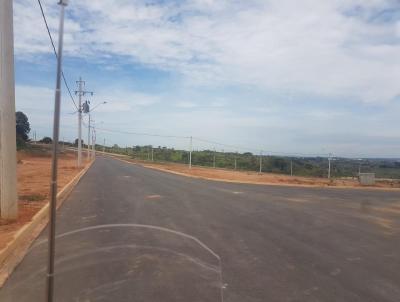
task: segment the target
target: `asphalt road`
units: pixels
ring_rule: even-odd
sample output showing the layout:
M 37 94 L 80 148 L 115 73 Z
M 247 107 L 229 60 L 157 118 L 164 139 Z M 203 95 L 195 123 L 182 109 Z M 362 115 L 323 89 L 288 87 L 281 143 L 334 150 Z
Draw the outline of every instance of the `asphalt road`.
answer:
M 56 301 L 221 301 L 221 284 L 225 302 L 264 301 L 328 301 L 369 302 L 400 301 L 400 192 L 386 191 L 265 186 L 216 182 L 183 177 L 128 164 L 111 158 L 99 157 L 58 212 L 56 270 Z M 0 301 L 45 301 L 46 231 L 34 243 L 31 250 L 0 291 Z M 169 229 L 148 228 L 141 225 L 151 225 Z M 172 231 L 182 232 L 196 238 L 189 237 Z

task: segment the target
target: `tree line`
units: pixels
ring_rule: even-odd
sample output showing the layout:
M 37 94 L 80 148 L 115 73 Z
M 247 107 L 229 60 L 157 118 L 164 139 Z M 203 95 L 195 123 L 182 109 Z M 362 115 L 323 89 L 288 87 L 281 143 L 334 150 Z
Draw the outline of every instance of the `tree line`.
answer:
M 324 157 L 294 157 L 265 155 L 261 157 L 262 172 L 264 172 L 303 176 L 322 177 L 327 177 L 328 172 L 328 160 Z M 400 161 L 397 159 L 358 159 L 336 158 L 332 160 L 331 171 L 332 177 L 357 177 L 359 172 L 375 172 L 377 177 L 400 179 Z M 210 150 L 196 150 L 192 152 L 192 165 L 250 171 L 259 171 L 260 163 L 260 156 L 249 152 L 240 153 L 230 152 L 222 152 Z M 189 151 L 165 147 L 154 147 L 150 145 L 140 146 L 139 145 L 123 148 L 116 144 L 111 147 L 104 147 L 105 151 L 115 153 L 128 155 L 135 159 L 142 160 L 152 160 L 162 162 L 171 162 L 175 163 L 188 164 L 189 160 Z M 30 140 L 28 135 L 31 130 L 27 115 L 19 111 L 16 114 L 16 140 L 18 149 L 25 148 Z M 53 140 L 49 137 L 45 137 L 38 141 L 41 143 L 51 144 Z M 73 143 L 65 142 L 59 142 L 73 147 L 78 145 L 78 138 Z M 103 151 L 103 146 L 96 144 L 96 150 Z M 82 146 L 85 146 L 82 139 Z
M 328 173 L 328 159 L 325 157 L 293 157 L 285 156 L 265 155 L 261 157 L 262 171 L 272 173 L 291 175 L 315 177 L 327 177 Z M 400 179 L 400 161 L 396 159 L 362 159 L 334 158 L 331 162 L 331 176 L 337 178 L 346 177 L 357 178 L 359 172 L 374 172 L 378 178 L 387 178 Z M 200 166 L 242 170 L 243 171 L 259 171 L 260 163 L 260 156 L 249 152 L 240 153 L 232 152 L 222 152 L 210 150 L 196 150 L 192 152 L 192 164 Z M 150 145 L 126 147 L 124 149 L 116 144 L 111 147 L 105 147 L 105 151 L 114 153 L 127 155 L 138 160 L 179 163 L 184 164 L 189 164 L 189 151 L 165 147 L 154 147 Z M 96 149 L 102 152 L 103 146 L 97 145 Z

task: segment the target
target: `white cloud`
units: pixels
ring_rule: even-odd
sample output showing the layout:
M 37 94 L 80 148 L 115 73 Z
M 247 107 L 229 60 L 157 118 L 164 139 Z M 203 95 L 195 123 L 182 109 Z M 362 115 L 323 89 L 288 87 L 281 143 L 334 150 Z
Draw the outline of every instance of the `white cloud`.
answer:
M 150 5 L 144 1 L 125 1 L 98 0 L 94 1 L 76 1 L 71 3 L 67 10 L 74 16 L 67 21 L 66 50 L 68 55 L 83 56 L 93 60 L 106 56 L 115 55 L 126 56 L 128 60 L 182 73 L 191 84 L 250 84 L 266 90 L 287 90 L 333 98 L 350 98 L 367 102 L 387 102 L 399 95 L 398 80 L 400 76 L 400 47 L 397 24 L 392 22 L 367 22 L 377 11 L 400 5 L 390 0 L 363 1 L 359 0 L 312 0 L 292 1 L 288 0 L 250 1 L 220 1 L 206 0 L 170 2 Z M 16 43 L 17 55 L 24 56 L 50 51 L 45 31 L 36 28 L 43 28 L 36 3 L 26 0 L 18 0 L 15 5 L 16 25 Z M 45 0 L 45 7 L 54 33 L 57 25 L 57 6 Z
M 17 109 L 25 110 L 28 109 L 32 109 L 44 111 L 52 111 L 54 106 L 54 96 L 55 92 L 51 89 L 46 87 L 31 86 L 23 85 L 16 85 L 16 105 Z
M 181 102 L 176 102 L 175 105 L 176 107 L 181 108 L 185 108 L 189 109 L 193 108 L 198 107 L 197 103 L 192 102 L 188 101 L 179 101 Z
M 85 59 L 89 68 L 94 63 L 100 66 L 102 81 L 98 81 L 95 74 L 90 80 L 94 86 L 104 83 L 104 75 L 110 74 L 109 87 L 97 87 L 92 105 L 107 100 L 109 104 L 96 108 L 95 119 L 114 129 L 124 128 L 144 132 L 199 136 L 229 143 L 286 151 L 319 152 L 322 143 L 337 153 L 356 152 L 371 147 L 371 153 L 392 154 L 393 146 L 384 142 L 397 138 L 399 109 L 395 101 L 400 95 L 400 23 L 390 16 L 400 5 L 397 0 L 218 0 L 166 1 L 149 5 L 141 0 L 97 0 L 93 1 L 71 1 L 67 9 L 65 57 Z M 29 0 L 15 0 L 15 46 L 17 59 L 45 63 L 49 61 L 41 55 L 52 53 L 37 3 Z M 54 93 L 53 89 L 18 85 L 17 90 L 17 108 L 27 112 L 35 128 L 41 127 L 48 133 L 51 129 Z M 158 85 L 158 79 L 129 79 L 121 62 L 127 65 L 144 66 L 171 72 L 172 76 L 153 91 L 152 85 Z M 63 130 L 70 129 L 71 138 L 76 137 L 76 115 L 69 115 L 73 110 L 69 99 L 63 97 Z M 55 40 L 58 23 L 58 7 L 54 1 L 42 0 L 44 5 L 53 36 Z M 69 75 L 81 67 L 68 60 Z M 119 74 L 126 78 L 118 82 L 113 77 Z M 138 143 L 137 138 L 132 136 L 132 143 Z M 345 101 L 360 101 L 348 105 Z M 332 145 L 324 141 L 332 138 Z
M 156 95 L 151 95 L 143 93 L 137 93 L 124 90 L 120 89 L 110 89 L 104 92 L 101 91 L 97 92 L 92 103 L 92 107 L 106 100 L 107 104 L 97 107 L 96 110 L 98 112 L 126 112 L 133 111 L 139 108 L 146 107 L 156 104 L 160 101 L 160 97 Z

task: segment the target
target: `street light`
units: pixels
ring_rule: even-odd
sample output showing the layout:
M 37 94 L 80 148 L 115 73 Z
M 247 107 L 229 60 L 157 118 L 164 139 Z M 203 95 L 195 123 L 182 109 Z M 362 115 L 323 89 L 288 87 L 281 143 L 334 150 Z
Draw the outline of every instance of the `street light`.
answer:
M 91 109 L 89 108 L 90 102 L 88 101 L 86 101 L 83 105 L 84 112 L 88 114 L 88 120 L 89 118 L 88 125 L 88 132 L 87 151 L 87 159 L 90 160 L 90 140 L 91 122 L 91 117 L 90 113 L 94 111 L 95 109 L 101 105 L 107 104 L 107 101 L 104 101 L 98 104 Z
M 103 102 L 98 104 L 92 108 L 89 112 L 91 112 L 95 110 L 95 109 L 101 105 L 106 104 L 107 104 L 107 101 L 103 101 Z

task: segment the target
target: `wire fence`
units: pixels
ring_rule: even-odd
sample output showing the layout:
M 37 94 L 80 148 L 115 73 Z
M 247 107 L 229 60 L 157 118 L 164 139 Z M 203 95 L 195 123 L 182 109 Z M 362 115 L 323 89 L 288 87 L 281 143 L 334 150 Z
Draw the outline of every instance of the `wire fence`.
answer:
M 339 178 L 357 178 L 360 173 L 375 173 L 377 178 L 394 179 L 400 179 L 400 161 L 395 159 L 348 158 L 342 157 L 335 157 L 329 154 L 309 154 L 301 153 L 295 154 L 286 152 L 268 151 L 263 150 L 255 153 L 256 148 L 249 148 L 221 143 L 201 138 L 184 136 L 164 135 L 125 131 L 120 131 L 131 136 L 148 136 L 162 138 L 169 138 L 169 146 L 139 145 L 134 145 L 122 147 L 117 144 L 109 145 L 96 144 L 96 150 L 129 156 L 134 159 L 147 161 L 185 164 L 189 165 L 191 152 L 191 165 L 214 168 L 229 169 L 241 171 L 252 171 L 311 177 L 324 177 Z M 187 142 L 187 148 L 173 148 L 175 140 Z M 99 132 L 113 133 L 114 130 L 97 128 Z M 221 146 L 241 151 L 220 150 Z M 209 149 L 198 143 L 209 143 Z
M 97 135 L 96 150 L 129 156 L 133 159 L 163 163 L 173 163 L 190 165 L 190 152 L 192 148 L 191 161 L 193 166 L 200 166 L 212 168 L 228 169 L 242 171 L 251 171 L 298 176 L 328 178 L 330 173 L 330 178 L 358 178 L 359 173 L 375 173 L 376 178 L 391 180 L 400 180 L 400 159 L 370 158 L 363 156 L 359 156 L 352 158 L 320 153 L 296 153 L 260 150 L 256 152 L 257 148 L 247 148 L 243 146 L 228 144 L 202 138 L 179 135 L 170 135 L 141 132 L 95 127 Z M 87 148 L 86 138 L 87 124 L 83 122 L 83 136 L 82 145 Z M 73 146 L 76 140 L 67 142 L 63 138 L 64 144 Z M 77 127 L 65 126 L 66 129 L 77 131 Z M 127 142 L 123 146 L 119 145 L 121 141 Z

